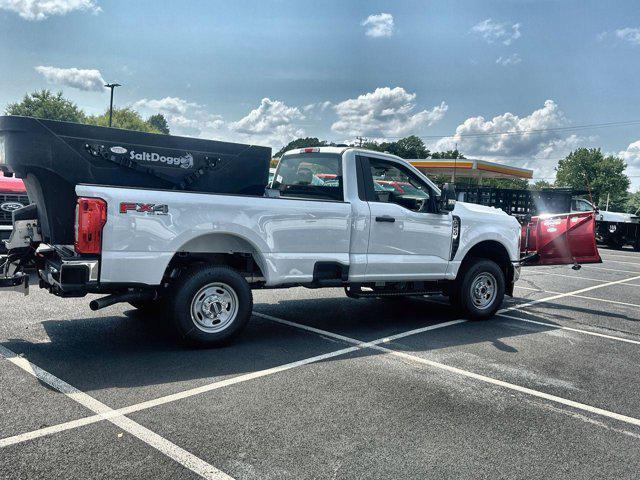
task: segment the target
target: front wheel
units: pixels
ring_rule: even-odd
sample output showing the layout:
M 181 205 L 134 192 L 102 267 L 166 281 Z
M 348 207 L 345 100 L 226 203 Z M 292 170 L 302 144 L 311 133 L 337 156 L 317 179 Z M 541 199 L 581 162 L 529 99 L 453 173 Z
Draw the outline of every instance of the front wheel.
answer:
M 228 267 L 207 267 L 195 267 L 183 273 L 177 280 L 176 288 L 171 292 L 172 298 L 170 308 L 174 326 L 181 337 L 192 343 L 209 346 L 218 346 L 226 343 L 241 332 L 246 325 L 252 313 L 253 301 L 251 289 L 245 279 L 236 271 Z
M 505 292 L 505 280 L 504 273 L 496 263 L 490 260 L 482 259 L 473 259 L 471 264 L 464 271 L 457 285 L 455 294 L 450 298 L 457 303 L 470 320 L 481 320 L 492 317 L 502 304 Z

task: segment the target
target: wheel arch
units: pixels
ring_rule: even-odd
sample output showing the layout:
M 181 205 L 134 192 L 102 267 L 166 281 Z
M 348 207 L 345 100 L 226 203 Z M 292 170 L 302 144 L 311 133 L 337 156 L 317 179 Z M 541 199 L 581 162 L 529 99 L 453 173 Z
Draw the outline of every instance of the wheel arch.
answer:
M 199 264 L 222 265 L 229 266 L 246 275 L 266 279 L 269 273 L 268 266 L 263 255 L 254 243 L 245 237 L 235 233 L 219 232 L 210 232 L 190 239 L 183 243 L 176 251 L 165 270 L 165 278 L 170 277 L 175 268 L 184 267 L 189 267 Z
M 505 276 L 505 281 L 506 293 L 511 296 L 513 293 L 513 289 L 514 267 L 510 258 L 508 249 L 504 244 L 496 240 L 484 240 L 477 243 L 467 250 L 458 270 L 458 277 L 470 266 L 474 258 L 480 258 L 494 261 L 500 268 L 503 272 Z

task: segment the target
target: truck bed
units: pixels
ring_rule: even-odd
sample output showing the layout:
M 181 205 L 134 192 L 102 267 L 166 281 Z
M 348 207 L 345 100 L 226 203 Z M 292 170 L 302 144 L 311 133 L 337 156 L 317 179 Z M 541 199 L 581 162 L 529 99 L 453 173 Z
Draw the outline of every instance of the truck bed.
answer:
M 211 194 L 147 189 L 134 189 L 87 185 L 80 185 L 75 189 L 79 197 L 100 197 L 108 203 L 107 222 L 103 230 L 100 283 L 137 283 L 149 285 L 159 285 L 167 266 L 176 253 L 183 252 L 195 253 L 217 251 L 254 254 L 267 285 L 280 284 L 284 281 L 304 283 L 313 281 L 314 267 L 319 262 L 331 262 L 349 266 L 351 223 L 351 208 L 350 203 L 286 198 L 249 197 L 240 195 Z M 155 214 L 148 211 L 150 205 L 167 208 L 155 208 Z M 138 211 L 137 205 L 145 205 L 144 211 Z M 128 206 L 124 213 L 123 204 Z

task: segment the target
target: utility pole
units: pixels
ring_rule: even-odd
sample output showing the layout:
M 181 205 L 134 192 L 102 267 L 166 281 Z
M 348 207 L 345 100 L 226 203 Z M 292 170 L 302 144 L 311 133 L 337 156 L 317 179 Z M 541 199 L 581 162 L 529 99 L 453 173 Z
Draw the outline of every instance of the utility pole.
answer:
M 114 89 L 123 85 L 116 83 L 112 83 L 110 84 L 105 84 L 105 88 L 110 88 L 110 99 L 109 120 L 109 127 L 112 127 L 113 105 Z

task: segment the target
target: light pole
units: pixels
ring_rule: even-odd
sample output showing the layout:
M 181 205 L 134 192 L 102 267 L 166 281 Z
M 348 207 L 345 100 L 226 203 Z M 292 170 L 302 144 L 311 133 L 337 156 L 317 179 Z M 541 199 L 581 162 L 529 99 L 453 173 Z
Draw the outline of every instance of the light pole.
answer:
M 116 83 L 112 83 L 110 84 L 106 84 L 105 86 L 106 88 L 110 88 L 110 100 L 109 121 L 109 127 L 113 126 L 112 125 L 113 105 L 114 88 L 119 87 L 123 85 Z

